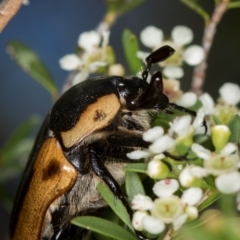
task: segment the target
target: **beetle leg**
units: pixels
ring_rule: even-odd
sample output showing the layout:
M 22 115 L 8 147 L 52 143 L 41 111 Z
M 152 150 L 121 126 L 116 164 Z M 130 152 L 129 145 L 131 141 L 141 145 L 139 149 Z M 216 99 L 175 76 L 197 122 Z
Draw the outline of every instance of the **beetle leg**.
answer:
M 128 201 L 126 199 L 125 195 L 121 189 L 119 185 L 114 178 L 107 169 L 104 165 L 100 158 L 97 155 L 93 147 L 90 146 L 89 148 L 89 152 L 90 162 L 93 170 L 95 174 L 103 180 L 113 193 L 115 197 L 114 201 L 116 201 L 116 198 L 119 198 L 125 207 L 130 217 L 131 220 L 133 216 L 133 212 L 129 205 Z M 150 239 L 145 237 L 141 232 L 137 231 L 135 231 L 136 234 L 140 240 L 150 240 Z

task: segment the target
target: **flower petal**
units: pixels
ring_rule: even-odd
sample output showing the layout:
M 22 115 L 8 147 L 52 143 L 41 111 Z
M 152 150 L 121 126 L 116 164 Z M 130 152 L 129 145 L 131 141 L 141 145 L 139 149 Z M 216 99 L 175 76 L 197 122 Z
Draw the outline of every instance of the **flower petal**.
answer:
M 188 205 L 191 206 L 195 205 L 201 200 L 203 193 L 202 189 L 200 188 L 198 188 L 192 187 L 184 191 L 182 196 L 181 199 L 181 200 L 183 203 Z
M 126 154 L 126 156 L 130 159 L 137 160 L 142 158 L 146 158 L 150 156 L 150 153 L 146 151 L 142 150 L 136 150 L 134 151 L 133 151 L 129 153 Z
M 131 205 L 132 209 L 137 210 L 142 210 L 140 211 L 148 210 L 152 209 L 153 205 L 153 202 L 150 197 L 140 194 L 136 194 L 131 202 Z
M 185 93 L 178 99 L 176 103 L 179 105 L 183 106 L 184 107 L 188 108 L 192 106 L 196 103 L 197 99 L 197 95 L 195 93 L 191 92 L 187 92 Z
M 157 138 L 161 137 L 164 133 L 164 131 L 162 127 L 156 126 L 152 128 L 143 133 L 143 140 L 149 142 L 154 142 Z
M 181 215 L 173 221 L 173 227 L 174 231 L 175 231 L 179 230 L 182 226 L 187 220 L 188 216 L 187 214 L 183 214 Z
M 157 218 L 150 216 L 145 216 L 144 218 L 143 216 L 142 222 L 144 230 L 145 230 L 150 233 L 153 234 L 159 234 L 165 230 L 165 226 L 164 222 Z
M 226 173 L 220 175 L 215 179 L 215 183 L 218 190 L 222 193 L 226 194 L 230 194 L 238 192 L 240 189 L 240 173 L 236 171 L 232 172 Z
M 239 103 L 240 99 L 240 87 L 236 84 L 228 82 L 228 83 L 223 84 L 223 85 L 219 90 L 220 95 L 223 100 L 226 104 L 233 105 L 235 105 Z
M 164 68 L 163 71 L 164 76 L 166 76 L 168 78 L 174 78 L 179 79 L 183 77 L 184 76 L 184 72 L 182 68 L 181 67 L 173 66 L 168 66 Z
M 174 139 L 167 135 L 165 135 L 159 138 L 155 141 L 149 146 L 149 150 L 153 152 L 154 153 L 163 153 L 163 152 L 168 150 L 174 147 L 175 143 Z
M 199 96 L 199 100 L 201 101 L 203 106 L 202 107 L 206 115 L 209 115 L 213 113 L 214 111 L 214 102 L 212 97 L 207 93 L 203 93 L 203 94 Z
M 153 189 L 154 194 L 158 196 L 159 197 L 169 197 L 173 195 L 173 193 L 177 191 L 179 187 L 179 184 L 177 180 L 173 179 L 167 179 L 159 181 L 154 184 Z
M 160 46 L 161 46 L 162 41 L 163 37 L 163 33 L 161 29 L 159 29 L 154 26 L 149 26 L 147 27 L 141 31 L 140 35 L 140 39 L 143 44 L 147 47 L 154 49 L 159 47 Z
M 191 149 L 198 157 L 203 159 L 206 160 L 210 158 L 211 156 L 211 151 L 210 151 L 202 146 L 198 144 L 194 143 L 191 147 Z
M 189 28 L 185 26 L 178 26 L 174 27 L 171 34 L 173 41 L 176 45 L 181 46 L 179 47 L 189 44 L 193 39 L 193 31 Z
M 94 50 L 95 48 L 99 46 L 101 39 L 100 35 L 95 31 L 87 31 L 89 32 L 84 32 L 81 34 L 80 35 L 78 41 L 78 46 L 88 52 L 90 52 Z
M 179 117 L 174 119 L 174 120 L 171 124 L 170 122 L 171 127 L 169 131 L 170 133 L 174 132 L 175 133 L 180 137 L 184 137 L 188 134 L 190 125 L 191 123 L 191 116 L 187 115 L 186 115 Z
M 221 150 L 220 154 L 223 155 L 227 156 L 228 155 L 232 154 L 238 150 L 238 149 L 237 145 L 234 144 L 229 142 L 229 144 L 228 142 L 222 150 Z
M 143 226 L 142 221 L 145 216 L 148 216 L 148 213 L 145 211 L 138 211 L 133 214 L 132 222 L 134 229 L 139 230 L 137 231 L 141 231 L 143 230 Z
M 204 52 L 203 48 L 197 45 L 193 45 L 189 47 L 184 51 L 183 58 L 184 60 L 188 65 L 193 66 L 197 65 L 201 63 L 205 56 L 205 52 Z
M 82 60 L 75 54 L 68 54 L 66 55 L 59 60 L 60 67 L 65 70 L 72 71 L 70 70 L 75 70 L 80 66 L 82 65 Z

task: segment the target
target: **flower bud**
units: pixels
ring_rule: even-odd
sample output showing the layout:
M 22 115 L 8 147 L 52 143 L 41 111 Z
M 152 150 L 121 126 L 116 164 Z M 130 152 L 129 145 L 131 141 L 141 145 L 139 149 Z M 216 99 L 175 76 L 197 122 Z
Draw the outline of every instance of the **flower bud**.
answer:
M 217 153 L 226 145 L 231 135 L 231 133 L 229 129 L 226 125 L 217 125 L 213 127 L 212 126 L 211 131 L 213 144 Z
M 169 173 L 169 169 L 168 169 L 167 165 L 160 160 L 156 159 L 155 159 L 151 161 L 150 161 L 148 165 L 147 172 L 146 172 L 151 178 L 156 179 L 163 179 L 167 177 Z

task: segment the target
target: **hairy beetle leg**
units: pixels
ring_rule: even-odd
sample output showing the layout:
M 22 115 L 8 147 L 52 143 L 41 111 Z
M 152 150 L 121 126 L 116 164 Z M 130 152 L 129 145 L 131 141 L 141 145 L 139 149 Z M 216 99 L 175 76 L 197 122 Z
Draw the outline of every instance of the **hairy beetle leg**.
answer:
M 121 189 L 119 185 L 107 169 L 104 165 L 100 159 L 97 155 L 93 147 L 90 147 L 89 150 L 90 161 L 92 168 L 92 169 L 96 175 L 102 179 L 107 185 L 113 193 L 115 197 L 114 198 L 114 203 L 118 197 L 119 198 L 125 207 L 130 217 L 131 220 L 133 216 L 133 212 L 131 208 L 130 207 L 125 195 Z M 140 240 L 154 240 L 157 238 L 149 239 L 151 238 L 147 238 L 140 232 L 135 230 L 135 232 L 137 236 Z

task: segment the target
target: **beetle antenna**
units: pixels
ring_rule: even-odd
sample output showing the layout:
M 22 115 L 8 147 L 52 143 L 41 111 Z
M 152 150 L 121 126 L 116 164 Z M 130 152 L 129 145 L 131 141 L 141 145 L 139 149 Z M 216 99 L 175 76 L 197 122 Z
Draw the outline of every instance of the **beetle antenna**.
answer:
M 185 112 L 195 117 L 197 116 L 197 115 L 196 111 L 191 110 L 178 105 L 174 103 L 169 103 L 168 106 L 169 107 L 172 109 L 176 109 L 180 111 Z M 206 121 L 207 120 L 203 119 L 202 127 L 203 125 L 205 129 L 205 133 L 204 134 L 208 133 L 207 132 L 207 126 Z
M 145 69 L 142 74 L 142 79 L 145 81 L 147 81 L 147 78 L 152 66 L 152 64 L 164 61 L 168 58 L 174 54 L 175 50 L 171 47 L 167 45 L 164 46 L 151 53 L 145 60 L 147 64 L 146 68 Z

